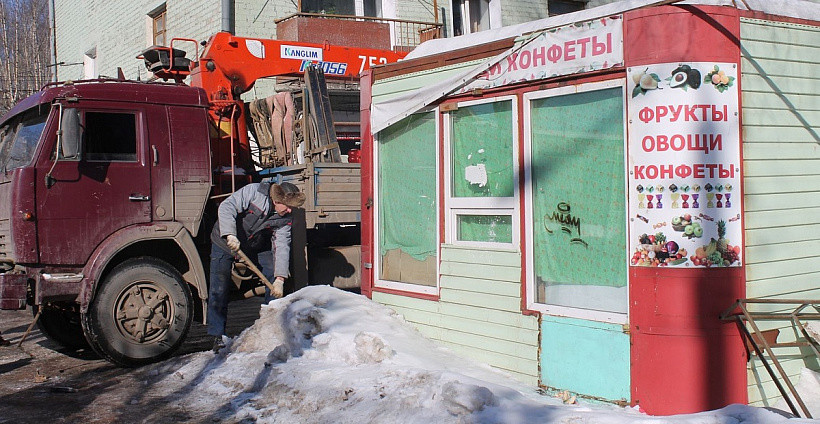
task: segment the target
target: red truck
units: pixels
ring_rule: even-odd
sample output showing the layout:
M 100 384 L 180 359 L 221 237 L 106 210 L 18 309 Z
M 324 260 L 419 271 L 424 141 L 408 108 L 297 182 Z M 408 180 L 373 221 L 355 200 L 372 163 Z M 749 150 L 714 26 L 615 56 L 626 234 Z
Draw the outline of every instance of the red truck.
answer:
M 178 49 L 161 47 L 146 51 L 143 57 L 157 76 L 177 82 L 142 82 L 117 79 L 53 83 L 17 104 L 0 121 L 0 309 L 22 309 L 31 304 L 43 332 L 63 345 L 76 348 L 87 345 L 115 364 L 133 366 L 167 358 L 183 341 L 193 320 L 206 320 L 208 236 L 218 202 L 239 186 L 260 178 L 248 134 L 248 107 L 240 98 L 259 78 L 271 76 L 299 76 L 310 63 L 325 68 L 325 75 L 352 80 L 371 65 L 396 61 L 403 53 L 238 37 L 223 32 L 212 36 L 197 59 L 189 62 Z M 321 164 L 294 164 L 267 175 L 309 182 L 304 170 Z M 315 226 L 330 215 L 317 202 L 306 208 L 306 221 Z M 179 83 L 190 74 L 190 86 Z

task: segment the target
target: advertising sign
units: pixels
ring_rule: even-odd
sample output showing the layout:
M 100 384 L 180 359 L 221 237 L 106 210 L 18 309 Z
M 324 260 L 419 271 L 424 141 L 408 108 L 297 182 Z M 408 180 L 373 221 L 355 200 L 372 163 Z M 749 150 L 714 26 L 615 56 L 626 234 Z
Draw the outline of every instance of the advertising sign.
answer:
M 323 56 L 323 52 L 321 48 L 306 47 L 300 46 L 283 45 L 280 46 L 280 57 L 284 59 L 296 59 L 303 60 L 322 61 Z
M 623 65 L 623 33 L 622 16 L 613 16 L 551 29 L 535 34 L 523 41 L 524 45 L 480 75 L 473 81 L 460 90 L 466 92 L 474 89 L 495 87 L 525 81 L 535 80 L 614 67 Z
M 627 73 L 629 205 L 630 237 L 630 262 L 631 266 L 720 267 L 741 265 L 742 218 L 740 204 L 740 146 L 738 73 L 737 64 L 727 63 L 696 62 L 692 63 L 668 63 L 629 68 Z

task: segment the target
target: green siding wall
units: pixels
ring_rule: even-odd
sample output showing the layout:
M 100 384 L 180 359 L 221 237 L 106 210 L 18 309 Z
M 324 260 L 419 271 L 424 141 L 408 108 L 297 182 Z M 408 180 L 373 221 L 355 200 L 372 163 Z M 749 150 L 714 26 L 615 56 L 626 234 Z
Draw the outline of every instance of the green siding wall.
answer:
M 431 301 L 375 292 L 372 299 L 392 308 L 402 315 L 424 335 L 440 342 L 458 353 L 500 369 L 525 383 L 536 386 L 538 382 L 538 321 L 536 317 L 521 315 L 521 256 L 519 252 L 446 246 L 442 246 L 441 255 L 440 301 Z
M 741 19 L 741 70 L 745 208 L 745 226 L 747 297 L 813 299 L 820 299 L 820 161 L 820 64 L 816 61 L 820 54 L 820 28 L 801 25 L 749 19 Z M 748 366 L 749 400 L 753 405 L 770 406 L 780 400 L 780 394 L 759 359 L 753 357 Z M 792 382 L 796 384 L 802 368 L 820 369 L 811 351 L 794 348 L 779 348 L 776 352 Z M 761 329 L 782 328 L 777 342 L 790 342 L 796 339 L 795 331 L 784 322 L 759 322 Z

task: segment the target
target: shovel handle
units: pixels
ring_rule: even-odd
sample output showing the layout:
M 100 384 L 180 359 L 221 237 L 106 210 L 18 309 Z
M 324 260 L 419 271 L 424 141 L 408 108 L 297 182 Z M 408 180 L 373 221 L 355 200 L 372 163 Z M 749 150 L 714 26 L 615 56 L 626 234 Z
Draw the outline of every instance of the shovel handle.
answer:
M 235 251 L 235 252 L 251 271 L 255 273 L 269 289 L 270 289 L 272 293 L 276 291 L 273 285 L 255 265 L 247 256 L 241 249 Z

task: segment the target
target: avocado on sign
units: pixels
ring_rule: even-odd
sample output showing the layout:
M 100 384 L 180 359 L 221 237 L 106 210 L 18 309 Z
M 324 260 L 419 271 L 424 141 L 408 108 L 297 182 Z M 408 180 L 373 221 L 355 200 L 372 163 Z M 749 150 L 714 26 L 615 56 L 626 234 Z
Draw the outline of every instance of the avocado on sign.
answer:
M 322 61 L 322 48 L 282 45 L 281 44 L 280 57 L 284 59 L 296 59 L 301 60 Z

